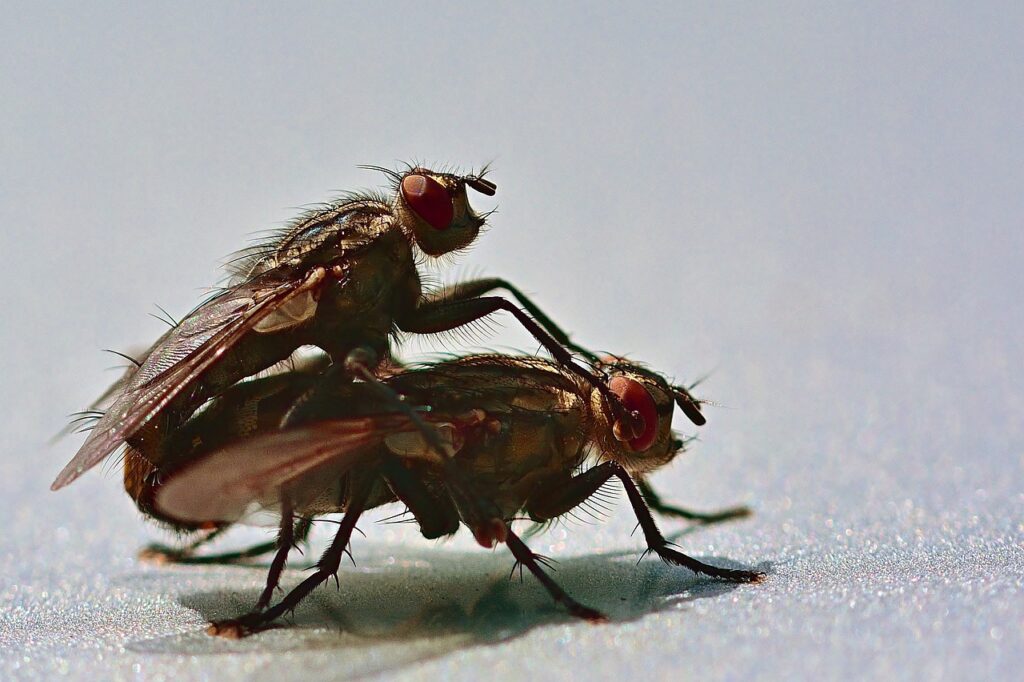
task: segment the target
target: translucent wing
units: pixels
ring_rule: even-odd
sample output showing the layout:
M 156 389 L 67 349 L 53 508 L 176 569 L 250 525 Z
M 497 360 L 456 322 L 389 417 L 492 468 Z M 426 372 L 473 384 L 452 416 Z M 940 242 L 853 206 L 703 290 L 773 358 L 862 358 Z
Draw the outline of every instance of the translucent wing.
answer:
M 287 487 L 290 493 L 314 495 L 375 453 L 388 436 L 416 429 L 411 421 L 400 414 L 324 421 L 243 439 L 196 459 L 170 475 L 160 484 L 155 497 L 156 508 L 165 516 L 189 523 L 237 521 L 255 508 L 276 506 L 279 502 L 282 488 Z
M 155 344 L 143 363 L 133 374 L 118 398 L 97 423 L 76 455 L 60 473 L 51 486 L 52 491 L 64 487 L 105 458 L 178 395 L 190 386 L 247 333 L 276 312 L 289 309 L 289 304 L 315 291 L 326 278 L 324 268 L 315 268 L 304 278 L 270 282 L 258 280 L 231 289 L 198 308 L 178 325 L 170 330 Z

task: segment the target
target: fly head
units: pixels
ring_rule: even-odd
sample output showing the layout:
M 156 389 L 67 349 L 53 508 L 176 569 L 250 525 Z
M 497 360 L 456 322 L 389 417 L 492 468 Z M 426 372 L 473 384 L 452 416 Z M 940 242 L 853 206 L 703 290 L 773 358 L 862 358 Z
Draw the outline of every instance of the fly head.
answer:
M 596 420 L 594 439 L 603 457 L 618 462 L 632 473 L 646 473 L 669 463 L 682 449 L 684 442 L 672 431 L 673 406 L 678 405 L 695 423 L 703 424 L 704 420 L 699 410 L 699 404 L 684 388 L 673 386 L 662 376 L 639 365 L 620 358 L 608 358 L 601 367 L 609 376 L 608 386 L 628 410 L 640 416 L 640 428 L 626 429 L 615 417 L 603 397 L 595 390 L 592 399 Z M 701 421 L 692 418 L 691 412 L 697 415 Z
M 425 254 L 432 256 L 439 256 L 466 248 L 474 242 L 487 216 L 476 213 L 470 204 L 467 193 L 467 187 L 488 196 L 494 196 L 497 185 L 484 178 L 485 173 L 465 175 L 437 172 L 421 167 L 413 167 L 403 173 L 394 175 L 396 182 L 395 211 L 402 226 Z

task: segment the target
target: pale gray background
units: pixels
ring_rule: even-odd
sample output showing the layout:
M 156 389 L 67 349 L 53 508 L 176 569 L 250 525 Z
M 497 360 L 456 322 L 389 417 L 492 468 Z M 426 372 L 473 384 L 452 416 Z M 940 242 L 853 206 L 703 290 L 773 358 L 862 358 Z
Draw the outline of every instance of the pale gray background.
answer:
M 1019 3 L 686 4 L 491 8 L 490 3 L 266 7 L 223 3 L 5 4 L 0 9 L 0 191 L 4 296 L 0 563 L 0 677 L 43 678 L 59 673 L 157 680 L 172 674 L 217 679 L 329 679 L 389 672 L 406 679 L 554 679 L 570 670 L 601 679 L 756 678 L 957 678 L 1015 676 L 1024 664 L 1024 462 L 1021 265 L 1024 254 L 1024 14 Z M 137 517 L 113 473 L 94 472 L 58 495 L 46 489 L 81 437 L 46 446 L 46 439 L 113 379 L 100 348 L 130 348 L 160 334 L 154 302 L 180 315 L 219 277 L 217 262 L 254 231 L 282 224 L 301 206 L 381 179 L 354 166 L 408 159 L 476 165 L 493 159 L 499 194 L 492 228 L 447 276 L 483 272 L 516 280 L 586 344 L 633 355 L 683 379 L 713 371 L 701 393 L 719 403 L 693 452 L 654 479 L 676 501 L 706 508 L 745 500 L 758 510 L 750 521 L 684 534 L 678 541 L 695 556 L 769 569 L 765 584 L 731 589 L 650 560 L 633 567 L 640 542 L 624 500 L 604 525 L 573 525 L 535 540 L 534 548 L 563 560 L 556 576 L 582 600 L 611 611 L 616 622 L 599 628 L 565 619 L 533 582 L 507 584 L 508 554 L 483 552 L 464 537 L 436 548 L 407 529 L 368 523 L 353 546 L 360 568 L 343 570 L 341 594 L 325 589 L 299 614 L 301 626 L 232 644 L 205 638 L 204 619 L 245 609 L 263 577 L 262 567 L 152 569 L 133 560 L 136 548 L 161 534 Z M 506 319 L 502 332 L 480 344 L 533 347 Z

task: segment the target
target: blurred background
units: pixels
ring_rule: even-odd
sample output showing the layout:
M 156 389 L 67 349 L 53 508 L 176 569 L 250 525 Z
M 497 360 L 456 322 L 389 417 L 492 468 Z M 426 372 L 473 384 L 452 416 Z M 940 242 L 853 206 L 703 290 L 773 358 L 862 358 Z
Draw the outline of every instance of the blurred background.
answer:
M 153 678 L 170 674 L 281 679 L 316 672 L 472 677 L 485 664 L 495 677 L 556 679 L 569 663 L 617 677 L 641 672 L 665 680 L 684 670 L 715 678 L 794 675 L 931 677 L 993 676 L 1019 671 L 1024 635 L 1024 459 L 1021 274 L 1024 208 L 1024 11 L 1017 3 L 699 4 L 562 4 L 398 3 L 389 5 L 201 3 L 7 3 L 0 24 L 0 217 L 6 314 L 2 335 L 0 494 L 7 510 L 0 555 L 0 657 L 6 674 L 26 678 L 68 674 Z M 437 276 L 496 275 L 517 283 L 584 345 L 629 355 L 682 380 L 709 375 L 698 392 L 715 403 L 690 453 L 653 479 L 666 498 L 695 508 L 750 503 L 758 513 L 744 522 L 688 532 L 677 540 L 690 554 L 770 570 L 766 584 L 727 590 L 649 560 L 633 568 L 640 542 L 624 499 L 604 524 L 563 528 L 534 540 L 535 549 L 564 560 L 558 579 L 617 618 L 600 629 L 563 619 L 534 584 L 503 583 L 512 558 L 478 551 L 465 537 L 435 548 L 407 528 L 369 524 L 354 548 L 361 567 L 342 574 L 354 587 L 321 597 L 298 627 L 230 645 L 205 640 L 204 619 L 238 613 L 262 579 L 262 567 L 153 569 L 133 559 L 142 543 L 168 537 L 138 517 L 113 472 L 93 472 L 59 495 L 46 489 L 82 438 L 46 441 L 111 382 L 118 359 L 99 350 L 144 347 L 163 331 L 155 304 L 180 317 L 221 277 L 220 262 L 259 230 L 281 226 L 303 206 L 384 181 L 356 164 L 394 165 L 409 160 L 474 168 L 491 161 L 499 194 L 473 203 L 498 210 L 478 244 Z M 334 619 L 376 618 L 391 599 L 416 612 L 469 598 L 457 585 L 470 584 L 499 608 L 425 629 L 396 614 L 368 637 L 405 653 L 353 644 Z M 537 350 L 507 318 L 480 346 Z M 437 348 L 416 340 L 404 348 L 408 357 Z

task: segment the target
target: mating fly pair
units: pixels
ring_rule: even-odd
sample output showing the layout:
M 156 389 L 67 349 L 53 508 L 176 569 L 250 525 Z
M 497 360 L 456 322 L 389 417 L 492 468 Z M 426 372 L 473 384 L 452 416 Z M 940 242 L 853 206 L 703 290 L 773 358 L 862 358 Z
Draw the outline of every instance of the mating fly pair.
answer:
M 497 187 L 481 174 L 440 173 L 417 167 L 390 174 L 392 196 L 354 195 L 305 215 L 279 235 L 242 253 L 233 265 L 233 281 L 162 336 L 105 396 L 110 406 L 97 420 L 84 445 L 52 485 L 56 490 L 125 445 L 125 486 L 143 511 L 182 530 L 224 527 L 263 507 L 281 515 L 281 535 L 266 589 L 254 614 L 212 628 L 217 634 L 243 634 L 272 622 L 335 571 L 361 511 L 395 500 L 405 503 L 428 538 L 451 534 L 464 522 L 484 546 L 503 542 L 572 613 L 595 620 L 601 615 L 571 600 L 551 580 L 508 524 L 523 511 L 539 521 L 567 513 L 615 476 L 625 486 L 651 549 L 667 560 L 727 580 L 752 581 L 760 574 L 709 567 L 670 548 L 658 532 L 633 478 L 669 461 L 680 448 L 669 430 L 673 400 L 698 424 L 704 421 L 689 393 L 634 365 L 606 364 L 575 344 L 512 285 L 496 278 L 465 282 L 434 296 L 423 293 L 417 262 L 459 250 L 473 243 L 485 219 L 470 208 L 466 188 L 492 196 Z M 433 333 L 454 329 L 501 310 L 511 313 L 551 354 L 553 361 L 493 356 L 471 357 L 418 370 L 391 370 L 390 341 L 396 332 Z M 304 533 L 314 515 L 345 512 L 335 539 L 312 575 L 275 607 L 266 609 L 297 529 Z M 253 378 L 310 345 L 323 349 L 326 359 L 305 368 Z M 527 312 L 503 298 L 485 295 L 505 288 Z M 575 474 L 592 453 L 601 464 Z M 572 352 L 587 358 L 590 367 L 577 363 Z

